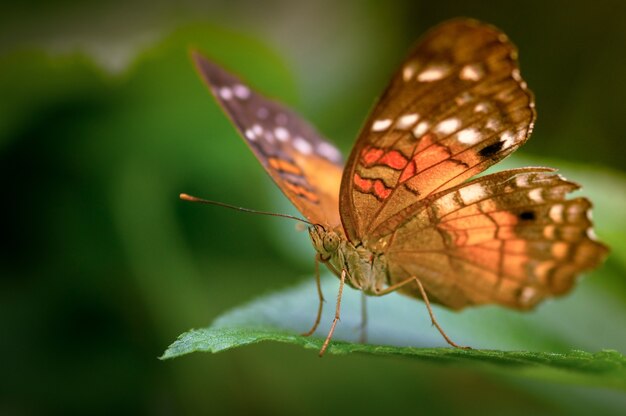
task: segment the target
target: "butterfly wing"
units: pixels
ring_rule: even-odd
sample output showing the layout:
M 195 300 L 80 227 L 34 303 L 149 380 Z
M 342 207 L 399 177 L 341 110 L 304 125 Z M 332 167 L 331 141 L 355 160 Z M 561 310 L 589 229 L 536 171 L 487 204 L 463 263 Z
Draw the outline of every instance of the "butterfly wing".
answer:
M 516 49 L 498 29 L 473 20 L 461 19 L 444 23 L 431 30 L 408 56 L 368 118 L 347 163 L 342 179 L 340 210 L 345 231 L 351 241 L 379 238 L 373 231 L 394 214 L 412 205 L 416 208 L 421 200 L 439 191 L 459 184 L 497 162 L 518 148 L 530 134 L 535 116 L 533 97 L 519 74 Z
M 566 194 L 578 187 L 545 168 L 529 168 L 506 171 L 464 182 L 510 154 L 527 140 L 535 118 L 533 96 L 519 74 L 516 49 L 499 30 L 473 20 L 461 19 L 444 23 L 429 32 L 404 62 L 366 122 L 347 163 L 340 193 L 340 210 L 345 231 L 351 241 L 364 241 L 372 251 L 385 254 L 390 286 L 414 276 L 419 277 L 431 299 L 456 310 L 471 305 L 494 303 L 518 309 L 530 309 L 544 298 L 565 293 L 572 287 L 576 275 L 599 264 L 609 250 L 594 239 L 588 214 L 591 204 L 585 198 L 565 199 Z M 416 288 L 405 286 L 399 291 L 421 298 Z
M 199 73 L 219 103 L 233 122 L 244 139 L 271 177 L 290 200 L 309 221 L 334 228 L 340 224 L 338 205 L 339 190 L 342 170 L 342 160 L 340 152 L 328 142 L 309 124 L 292 111 L 279 103 L 268 99 L 253 90 L 239 79 L 210 61 L 199 53 L 194 51 L 192 58 Z
M 565 199 L 567 193 L 578 189 L 578 185 L 567 181 L 547 168 L 523 168 L 488 175 L 434 195 L 426 199 L 414 216 L 408 217 L 400 213 L 393 217 L 388 225 L 376 230 L 384 236 L 380 244 L 384 244 L 391 284 L 402 281 L 411 276 L 419 276 L 431 299 L 454 309 L 458 309 L 471 305 L 494 303 L 517 309 L 529 309 L 547 297 L 564 294 L 572 288 L 577 275 L 598 265 L 608 252 L 607 247 L 595 240 L 590 219 L 591 203 L 585 198 Z M 417 298 L 422 298 L 416 288 L 406 288 L 403 292 Z

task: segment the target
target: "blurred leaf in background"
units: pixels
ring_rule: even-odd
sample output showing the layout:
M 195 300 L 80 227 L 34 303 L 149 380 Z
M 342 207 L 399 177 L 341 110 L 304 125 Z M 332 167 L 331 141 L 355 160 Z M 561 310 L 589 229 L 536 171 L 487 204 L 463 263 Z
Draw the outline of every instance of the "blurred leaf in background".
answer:
M 624 232 L 619 202 L 624 200 L 624 129 L 626 3 L 600 0 L 592 5 L 539 0 L 474 4 L 451 0 L 437 2 L 273 1 L 150 2 L 138 0 L 102 2 L 13 2 L 0 5 L 0 164 L 3 195 L 0 262 L 0 313 L 2 369 L 0 414 L 93 414 L 97 413 L 198 414 L 209 413 L 288 414 L 417 412 L 480 414 L 621 414 L 624 408 L 624 394 L 615 390 L 507 378 L 469 368 L 414 361 L 399 357 L 343 356 L 319 360 L 314 352 L 287 345 L 262 344 L 217 355 L 198 354 L 165 363 L 156 359 L 175 337 L 191 327 L 204 327 L 220 314 L 246 301 L 311 278 L 314 257 L 306 233 L 295 232 L 292 223 L 186 204 L 176 198 L 181 191 L 253 208 L 284 212 L 290 209 L 199 81 L 187 57 L 188 46 L 195 45 L 262 91 L 295 107 L 347 153 L 366 113 L 413 41 L 433 24 L 462 14 L 500 26 L 519 47 L 523 74 L 537 96 L 539 118 L 533 137 L 520 151 L 526 159 L 516 166 L 549 160 L 549 165 L 568 168 L 567 177 L 583 184 L 583 194 L 593 196 L 599 235 L 611 242 L 613 253 L 603 268 L 587 277 L 571 297 L 538 309 L 543 325 L 532 315 L 516 315 L 514 320 L 537 335 L 536 345 L 564 349 L 581 346 L 591 350 L 610 347 L 625 353 L 621 330 L 626 302 Z M 449 317 L 463 322 L 492 312 L 478 310 Z M 555 330 L 572 345 L 553 344 L 545 333 Z M 417 315 L 423 306 L 414 301 L 405 307 Z M 517 344 L 499 327 L 508 346 Z M 607 321 L 605 334 L 598 320 Z

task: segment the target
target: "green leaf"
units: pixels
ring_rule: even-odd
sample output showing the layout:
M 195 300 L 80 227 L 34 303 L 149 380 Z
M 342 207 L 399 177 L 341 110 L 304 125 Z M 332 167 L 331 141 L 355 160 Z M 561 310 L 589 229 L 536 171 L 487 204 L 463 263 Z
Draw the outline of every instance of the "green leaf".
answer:
M 443 364 L 467 366 L 495 372 L 514 372 L 519 375 L 531 378 L 576 384 L 617 388 L 626 390 L 626 357 L 614 350 L 604 350 L 594 354 L 578 350 L 573 350 L 567 353 L 551 353 L 516 351 L 474 350 L 462 350 L 446 348 L 425 348 L 378 346 L 334 341 L 327 351 L 332 354 L 363 353 L 382 355 L 399 355 L 404 357 Z M 203 329 L 190 331 L 180 336 L 178 340 L 169 347 L 162 358 L 169 359 L 194 351 L 216 352 L 263 341 L 273 341 L 298 345 L 311 349 L 320 350 L 323 340 L 319 338 L 309 338 L 271 328 L 219 327 L 210 327 Z
M 370 318 L 368 324 L 371 340 L 383 345 L 354 343 L 358 335 L 360 293 L 349 288 L 344 294 L 342 306 L 342 319 L 327 354 L 365 353 L 379 355 L 391 355 L 444 364 L 464 365 L 473 368 L 532 378 L 584 385 L 592 385 L 626 389 L 626 357 L 614 350 L 603 350 L 594 354 L 582 351 L 555 347 L 559 343 L 553 339 L 553 352 L 523 351 L 502 351 L 487 349 L 459 350 L 444 347 L 436 348 L 416 348 L 402 345 L 443 345 L 437 333 L 428 323 L 425 310 L 419 311 L 424 305 L 396 294 L 369 302 Z M 311 324 L 315 310 L 315 288 L 311 281 L 296 287 L 263 297 L 222 315 L 208 328 L 192 330 L 181 335 L 167 350 L 161 358 L 168 359 L 194 352 L 218 352 L 264 341 L 272 341 L 292 344 L 319 351 L 334 308 L 327 304 L 323 322 L 327 325 L 312 337 L 298 335 Z M 482 331 L 486 335 L 485 326 L 493 331 L 484 344 L 509 345 L 511 336 L 525 346 L 543 345 L 535 339 L 544 339 L 543 346 L 548 338 L 541 328 L 532 328 L 531 321 L 541 320 L 541 316 L 523 315 L 496 308 L 470 310 L 462 314 L 456 314 L 436 307 L 436 313 L 449 334 L 458 335 L 458 341 L 466 341 L 470 330 Z M 328 293 L 337 288 L 337 281 L 328 276 L 323 279 L 323 290 Z M 563 345 L 569 344 L 567 339 L 561 339 Z M 476 314 L 480 315 L 480 323 L 476 322 Z

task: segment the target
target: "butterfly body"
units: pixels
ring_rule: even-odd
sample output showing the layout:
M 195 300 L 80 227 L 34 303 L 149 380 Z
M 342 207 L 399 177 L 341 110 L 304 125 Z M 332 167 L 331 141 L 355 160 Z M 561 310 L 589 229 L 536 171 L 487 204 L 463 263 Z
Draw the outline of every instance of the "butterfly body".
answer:
M 531 310 L 544 299 L 565 294 L 572 289 L 580 272 L 599 266 L 609 249 L 594 237 L 590 213 L 592 203 L 582 196 L 567 200 L 567 194 L 580 187 L 544 167 L 521 168 L 475 177 L 519 148 L 531 134 L 536 116 L 534 98 L 520 74 L 517 50 L 502 31 L 473 19 L 455 19 L 431 29 L 404 60 L 365 123 L 344 166 L 340 152 L 291 109 L 252 90 L 238 78 L 194 51 L 193 60 L 201 76 L 269 175 L 312 226 L 309 231 L 318 258 L 345 283 L 370 295 L 382 295 L 394 291 L 459 310 L 469 306 L 495 304 L 519 310 Z M 333 329 L 339 317 L 338 303 Z
M 389 283 L 387 266 L 384 253 L 372 251 L 362 244 L 355 245 L 335 231 L 326 229 L 318 225 L 310 228 L 309 232 L 314 247 L 318 254 L 318 259 L 327 265 L 339 278 L 342 270 L 346 270 L 346 283 L 355 289 L 359 290 L 368 295 L 379 295 Z

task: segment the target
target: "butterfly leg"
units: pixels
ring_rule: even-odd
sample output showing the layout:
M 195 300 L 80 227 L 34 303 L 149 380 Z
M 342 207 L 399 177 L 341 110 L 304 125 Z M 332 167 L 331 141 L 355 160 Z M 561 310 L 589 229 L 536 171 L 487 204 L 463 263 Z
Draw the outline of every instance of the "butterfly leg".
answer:
M 461 346 L 457 344 L 449 338 L 441 326 L 440 326 L 435 317 L 425 290 L 420 280 L 416 276 L 412 276 L 405 280 L 390 286 L 382 290 L 375 295 L 378 296 L 382 296 L 397 290 L 402 287 L 412 282 L 415 282 L 419 290 L 427 308 L 432 323 L 437 329 L 448 344 L 456 348 L 463 349 L 472 349 L 468 346 Z
M 340 308 L 343 290 L 345 282 L 347 270 L 343 269 L 341 273 L 340 280 L 340 284 L 337 299 L 335 315 L 329 332 L 325 340 L 319 353 L 319 356 L 322 357 L 326 350 L 329 344 L 333 334 L 335 330 L 336 325 L 340 318 Z
M 368 319 L 367 312 L 367 297 L 365 293 L 361 291 L 361 318 L 360 333 L 359 342 L 363 344 L 367 342 L 367 323 Z
M 319 266 L 319 258 L 316 254 L 315 261 L 315 271 L 316 283 L 319 300 L 319 304 L 316 319 L 313 325 L 310 330 L 300 335 L 307 337 L 313 334 L 317 328 L 320 322 L 322 313 L 323 305 L 325 301 L 322 291 L 321 286 Z
M 426 293 L 420 280 L 416 277 L 414 277 L 414 281 L 415 281 L 419 289 L 427 307 L 431 320 L 432 324 L 436 327 L 442 336 L 448 344 L 456 348 L 463 349 L 472 349 L 468 346 L 461 346 L 452 341 L 447 335 L 441 326 L 440 326 L 435 317 L 431 307 Z

